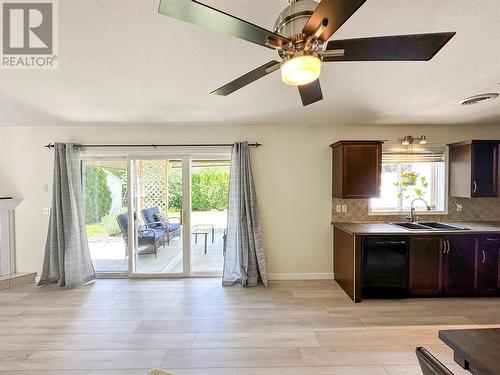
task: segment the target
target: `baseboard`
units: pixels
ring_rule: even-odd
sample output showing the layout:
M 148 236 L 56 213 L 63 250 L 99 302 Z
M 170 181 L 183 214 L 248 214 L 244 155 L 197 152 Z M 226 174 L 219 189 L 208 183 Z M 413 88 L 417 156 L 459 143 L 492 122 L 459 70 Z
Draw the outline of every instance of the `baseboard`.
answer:
M 31 284 L 35 284 L 37 274 L 34 272 L 29 273 L 15 273 L 10 275 L 6 275 L 0 276 L 0 290 L 13 288 L 18 286 Z
M 333 280 L 334 276 L 333 273 L 272 273 L 268 275 L 268 280 Z

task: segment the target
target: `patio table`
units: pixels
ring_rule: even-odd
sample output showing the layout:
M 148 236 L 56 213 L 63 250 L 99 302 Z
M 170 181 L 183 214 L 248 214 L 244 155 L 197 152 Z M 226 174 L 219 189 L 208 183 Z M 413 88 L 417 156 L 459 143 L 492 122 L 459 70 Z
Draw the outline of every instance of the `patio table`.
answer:
M 195 243 L 197 243 L 198 239 L 198 235 L 204 235 L 204 253 L 207 254 L 207 238 L 209 233 L 211 232 L 212 234 L 212 243 L 214 243 L 215 227 L 215 225 L 211 224 L 197 224 L 199 225 L 194 225 L 192 228 L 192 232 L 195 236 Z

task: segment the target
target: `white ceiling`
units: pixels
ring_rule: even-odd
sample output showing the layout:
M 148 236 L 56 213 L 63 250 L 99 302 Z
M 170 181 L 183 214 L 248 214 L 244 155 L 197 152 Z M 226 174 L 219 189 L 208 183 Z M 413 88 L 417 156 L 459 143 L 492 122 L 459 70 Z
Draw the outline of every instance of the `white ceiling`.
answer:
M 368 0 L 352 18 L 334 35 L 332 39 L 447 31 L 457 31 L 456 36 L 429 62 L 347 62 L 323 64 L 321 80 L 325 100 L 303 108 L 297 90 L 281 83 L 278 71 L 226 97 L 212 96 L 208 92 L 278 56 L 274 51 L 228 36 L 157 14 L 158 0 L 59 0 L 59 69 L 51 71 L 0 71 L 0 126 L 43 126 L 84 123 L 212 123 L 253 124 L 299 123 L 316 124 L 420 124 L 489 123 L 500 120 L 500 99 L 468 107 L 456 105 L 459 100 L 479 93 L 500 91 L 500 0 Z M 287 0 L 204 0 L 207 4 L 271 29 L 277 15 L 287 4 Z

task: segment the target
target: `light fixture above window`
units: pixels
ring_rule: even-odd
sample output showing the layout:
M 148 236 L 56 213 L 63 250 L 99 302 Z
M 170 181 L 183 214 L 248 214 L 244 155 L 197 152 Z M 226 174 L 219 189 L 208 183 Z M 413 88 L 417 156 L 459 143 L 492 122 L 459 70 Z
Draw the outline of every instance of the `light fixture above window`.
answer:
M 414 137 L 410 135 L 407 135 L 400 139 L 399 140 L 403 146 L 413 145 L 416 141 L 420 144 L 423 145 L 423 144 L 427 144 L 427 140 L 425 135 L 423 135 L 419 137 Z

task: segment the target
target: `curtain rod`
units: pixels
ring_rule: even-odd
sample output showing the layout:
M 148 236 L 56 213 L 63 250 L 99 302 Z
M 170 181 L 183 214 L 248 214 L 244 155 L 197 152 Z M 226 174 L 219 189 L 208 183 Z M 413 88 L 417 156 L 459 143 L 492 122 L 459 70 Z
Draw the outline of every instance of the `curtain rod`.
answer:
M 219 144 L 74 144 L 78 147 L 91 148 L 109 148 L 120 147 L 124 148 L 139 147 L 145 148 L 146 147 L 152 147 L 156 149 L 160 147 L 230 147 L 234 144 L 217 143 Z M 257 148 L 263 145 L 259 143 L 256 142 L 247 144 L 251 147 Z M 54 148 L 54 144 L 50 143 L 44 146 L 49 149 Z

